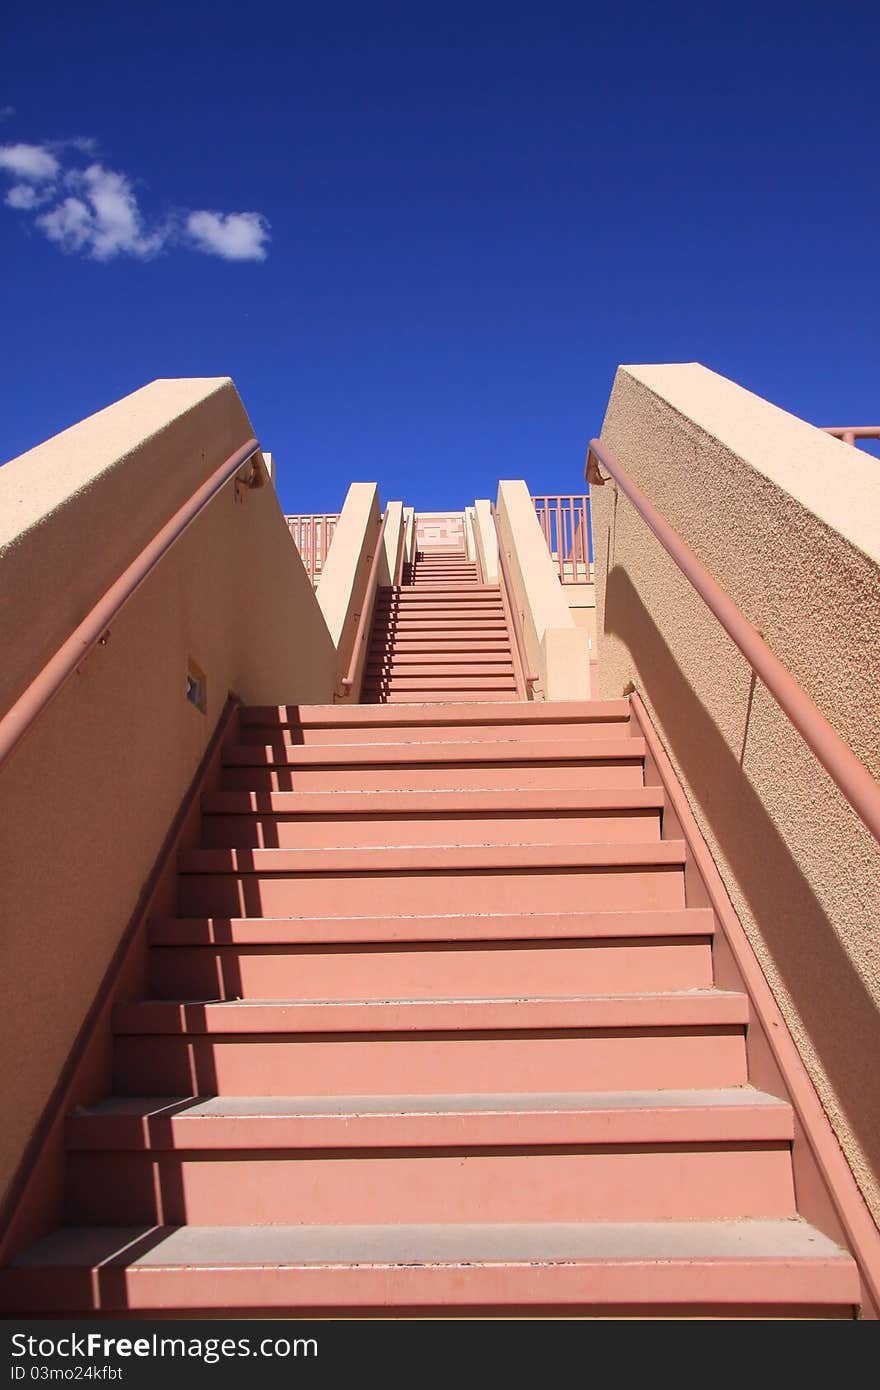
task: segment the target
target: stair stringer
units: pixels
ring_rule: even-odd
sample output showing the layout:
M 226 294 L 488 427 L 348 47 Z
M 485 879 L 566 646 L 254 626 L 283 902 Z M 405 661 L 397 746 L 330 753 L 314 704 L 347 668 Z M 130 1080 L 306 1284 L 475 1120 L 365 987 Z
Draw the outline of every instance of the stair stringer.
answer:
M 173 909 L 178 889 L 178 862 L 181 851 L 199 845 L 202 828 L 201 796 L 219 784 L 223 752 L 227 744 L 237 742 L 241 704 L 231 692 L 166 836 L 53 1089 L 34 1128 L 14 1176 L 0 1203 L 0 1267 L 6 1267 L 21 1250 L 43 1236 L 63 1220 L 67 1163 L 66 1124 L 68 1115 L 79 1107 L 89 1106 L 112 1092 L 114 1035 L 113 1015 L 116 1005 L 149 994 L 149 958 L 148 925 L 151 918 Z
M 632 693 L 630 699 L 634 732 L 646 740 L 645 786 L 661 785 L 667 801 L 660 838 L 684 840 L 686 845 L 685 890 L 687 907 L 708 907 L 714 912 L 713 965 L 716 988 L 742 990 L 750 1000 L 750 1018 L 746 1033 L 749 1083 L 789 1102 L 796 1118 L 792 1153 L 797 1211 L 820 1231 L 849 1250 L 858 1267 L 862 1291 L 860 1317 L 874 1319 L 880 1318 L 880 1235 L 750 941 L 739 918 L 673 766 L 639 693 Z

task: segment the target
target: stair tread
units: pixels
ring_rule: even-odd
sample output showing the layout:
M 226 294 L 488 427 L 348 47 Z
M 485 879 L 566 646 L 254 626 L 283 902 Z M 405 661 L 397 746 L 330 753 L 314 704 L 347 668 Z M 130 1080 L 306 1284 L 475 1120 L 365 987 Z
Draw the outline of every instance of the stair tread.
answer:
M 159 1096 L 155 1097 L 110 1096 L 76 1112 L 75 1118 L 129 1117 L 261 1117 L 317 1116 L 489 1114 L 496 1113 L 602 1112 L 761 1107 L 791 1113 L 789 1104 L 775 1095 L 747 1086 L 720 1088 L 607 1092 L 517 1092 L 393 1095 L 220 1096 L 208 1097 Z
M 60 1266 L 200 1266 L 322 1264 L 417 1264 L 475 1262 L 562 1262 L 748 1260 L 783 1262 L 803 1260 L 829 1262 L 855 1270 L 849 1254 L 801 1218 L 780 1220 L 666 1221 L 632 1223 L 436 1224 L 432 1225 L 185 1227 L 62 1227 L 17 1256 L 13 1267 L 47 1269 Z
M 376 725 L 405 723 L 416 725 L 440 721 L 440 713 L 429 706 L 417 706 L 413 712 L 407 713 L 357 705 L 298 705 L 243 706 L 241 713 L 242 724 L 259 725 L 268 722 L 293 722 L 303 727 L 320 727 L 356 724 Z M 611 719 L 630 720 L 630 707 L 628 698 L 607 700 L 544 702 L 518 702 L 514 710 L 506 703 L 494 709 L 491 705 L 480 706 L 477 719 L 481 724 L 518 722 L 557 723 L 575 720 L 591 721 Z M 448 705 L 442 710 L 442 722 L 450 726 L 463 719 L 473 720 L 475 710 L 463 701 L 460 706 Z
M 581 937 L 620 939 L 659 936 L 713 936 L 715 918 L 709 908 L 682 908 L 678 909 L 633 909 L 622 912 L 526 914 L 442 915 L 365 917 L 241 918 L 183 917 L 156 918 L 150 922 L 150 936 L 154 944 L 198 943 L 207 945 L 256 944 L 295 944 L 299 942 L 343 941 L 526 940 L 567 939 Z
M 496 998 L 320 1000 L 184 1000 L 150 999 L 116 1005 L 113 1024 L 116 1033 L 189 1035 L 207 1033 L 374 1032 L 473 1031 L 574 1030 L 744 1026 L 748 1020 L 748 996 L 735 991 L 696 990 L 649 993 Z
M 202 796 L 202 809 L 206 814 L 301 815 L 310 814 L 343 818 L 347 815 L 383 815 L 402 811 L 410 815 L 453 813 L 472 815 L 488 812 L 527 814 L 533 811 L 562 814 L 581 812 L 645 810 L 663 809 L 665 798 L 661 788 L 654 786 L 604 789 L 475 789 L 420 791 L 366 791 L 358 789 L 327 792 L 237 791 L 215 791 Z
M 498 844 L 465 843 L 377 846 L 336 846 L 318 849 L 306 848 L 217 847 L 182 850 L 177 858 L 181 874 L 413 872 L 432 869 L 447 871 L 517 867 L 520 871 L 539 868 L 662 867 L 683 865 L 687 854 L 684 840 L 622 841 L 586 841 L 574 844 L 509 840 Z
M 606 738 L 594 736 L 576 742 L 511 738 L 494 740 L 452 741 L 420 741 L 406 744 L 375 741 L 365 744 L 326 744 L 306 746 L 288 743 L 245 743 L 233 745 L 225 751 L 224 761 L 227 766 L 329 766 L 357 764 L 423 764 L 459 762 L 475 763 L 496 761 L 569 763 L 575 761 L 643 760 L 645 753 L 645 740 L 624 735 Z
M 104 1149 L 109 1151 L 226 1150 L 392 1147 L 399 1149 L 533 1147 L 546 1145 L 604 1147 L 621 1145 L 676 1146 L 791 1143 L 795 1127 L 791 1107 L 775 1097 L 743 1087 L 724 1090 L 615 1093 L 483 1094 L 302 1097 L 163 1097 L 140 1099 L 115 1097 L 67 1116 L 67 1147 L 79 1150 Z

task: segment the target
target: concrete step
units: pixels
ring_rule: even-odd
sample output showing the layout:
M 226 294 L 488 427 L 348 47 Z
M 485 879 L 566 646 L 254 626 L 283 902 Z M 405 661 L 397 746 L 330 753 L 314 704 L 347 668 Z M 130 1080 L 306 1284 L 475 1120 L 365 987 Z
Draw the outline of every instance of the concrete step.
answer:
M 793 1122 L 789 1108 L 771 1097 L 733 1088 L 718 1092 L 652 1093 L 581 1096 L 336 1097 L 317 1106 L 307 1097 L 138 1102 L 120 1099 L 69 1118 L 66 1219 L 73 1224 L 187 1223 L 191 1225 L 360 1224 L 379 1222 L 462 1222 L 723 1219 L 795 1216 L 790 1150 Z
M 629 700 L 619 699 L 544 703 L 520 702 L 513 709 L 507 704 L 481 706 L 475 722 L 475 711 L 467 702 L 443 709 L 441 722 L 439 714 L 428 707 L 399 712 L 358 705 L 289 705 L 245 706 L 240 711 L 241 729 L 255 728 L 294 729 L 299 734 L 321 730 L 338 731 L 341 740 L 344 731 L 356 729 L 406 728 L 425 732 L 430 739 L 434 737 L 426 730 L 437 727 L 453 730 L 457 724 L 467 727 L 509 726 L 512 735 L 518 738 L 523 728 L 541 726 L 540 738 L 552 737 L 554 729 L 565 728 L 567 738 L 569 726 L 582 726 L 585 731 L 592 725 L 612 721 L 626 726 L 630 720 Z
M 679 938 L 483 941 L 336 944 L 290 943 L 283 945 L 153 945 L 149 962 L 152 993 L 163 998 L 248 999 L 358 999 L 385 995 L 427 1000 L 437 997 L 484 998 L 493 994 L 563 996 L 571 992 L 602 993 L 700 989 L 712 988 L 711 938 L 688 935 Z
M 267 762 L 264 753 L 254 764 L 228 765 L 222 769 L 221 782 L 224 790 L 264 793 L 275 792 L 381 792 L 525 790 L 616 790 L 644 786 L 644 760 L 629 738 L 612 749 L 608 742 L 596 741 L 597 757 L 557 759 L 549 741 L 531 758 L 527 745 L 510 744 L 505 756 L 481 759 L 478 744 L 471 745 L 473 755 L 463 759 L 454 747 L 438 741 L 431 753 L 432 761 L 424 765 L 403 757 L 389 758 L 387 744 L 377 765 L 368 758 L 359 761 L 321 760 L 289 766 L 285 761 Z M 412 697 L 393 696 L 408 710 L 420 707 L 411 703 Z M 486 703 L 497 704 L 497 697 L 486 697 Z M 437 705 L 429 706 L 436 716 Z M 308 753 L 320 751 L 312 746 Z
M 714 1088 L 744 1085 L 747 1081 L 744 1040 L 749 1001 L 740 994 L 709 990 L 614 996 L 427 1001 L 217 1002 L 144 1001 L 116 1007 L 115 1091 L 131 1095 L 448 1094 L 452 1093 Z
M 796 1316 L 851 1315 L 860 1295 L 857 1269 L 849 1254 L 802 1220 L 727 1220 L 710 1222 L 407 1224 L 361 1226 L 157 1227 L 64 1227 L 31 1247 L 1 1276 L 10 1311 L 77 1312 L 160 1313 L 172 1310 L 214 1310 L 224 1313 L 383 1312 L 411 1310 L 478 1311 L 566 1310 L 589 1314 L 776 1313 Z
M 669 910 L 633 910 L 621 912 L 555 912 L 458 915 L 351 916 L 258 918 L 156 917 L 149 922 L 149 941 L 156 946 L 187 945 L 204 946 L 354 943 L 475 942 L 479 941 L 516 942 L 587 940 L 596 942 L 663 941 L 670 938 L 712 938 L 715 928 L 713 912 L 706 908 L 681 908 Z
M 431 668 L 423 668 L 420 673 L 397 672 L 392 676 L 367 676 L 364 683 L 365 690 L 391 689 L 403 692 L 421 690 L 464 693 L 471 690 L 479 690 L 484 692 L 512 690 L 516 687 L 512 669 L 508 672 L 491 667 L 487 668 L 478 667 L 475 673 L 466 675 L 459 671 L 448 675 Z
M 659 839 L 663 798 L 656 788 L 633 788 L 618 791 L 548 792 L 466 792 L 328 793 L 281 793 L 217 792 L 203 798 L 203 847 L 237 847 L 294 848 L 369 845 L 484 843 L 567 842 L 630 840 L 640 842 Z
M 367 766 L 371 765 L 424 766 L 439 763 L 447 767 L 453 762 L 463 767 L 501 762 L 544 762 L 560 765 L 611 760 L 633 762 L 645 758 L 644 739 L 614 735 L 603 738 L 592 736 L 574 740 L 544 739 L 538 734 L 528 740 L 504 737 L 463 741 L 444 738 L 433 741 L 426 737 L 410 742 L 374 739 L 367 744 L 328 744 L 308 747 L 280 741 L 265 744 L 251 743 L 233 745 L 224 750 L 223 760 L 226 767 L 243 766 L 258 768 L 269 766 Z
M 180 857 L 178 909 L 182 916 L 288 916 L 294 909 L 304 915 L 352 915 L 368 896 L 374 912 L 396 915 L 420 913 L 429 902 L 448 912 L 561 911 L 684 907 L 684 845 L 682 841 L 650 841 L 642 844 L 613 842 L 571 844 L 435 845 L 356 849 L 204 849 L 184 851 Z

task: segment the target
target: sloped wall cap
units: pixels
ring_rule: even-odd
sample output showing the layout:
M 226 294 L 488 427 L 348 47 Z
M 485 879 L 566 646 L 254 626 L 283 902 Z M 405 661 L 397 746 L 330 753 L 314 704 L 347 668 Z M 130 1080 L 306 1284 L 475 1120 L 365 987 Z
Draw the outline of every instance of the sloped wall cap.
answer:
M 94 485 L 125 456 L 144 449 L 154 437 L 206 399 L 225 391 L 236 392 L 230 377 L 212 378 L 158 379 L 65 430 L 5 464 L 0 471 L 0 548 L 81 492 Z
M 871 558 L 880 562 L 880 466 L 872 456 L 854 449 L 697 362 L 679 364 L 623 365 L 617 371 L 643 384 L 687 420 L 723 443 L 725 447 L 781 488 Z

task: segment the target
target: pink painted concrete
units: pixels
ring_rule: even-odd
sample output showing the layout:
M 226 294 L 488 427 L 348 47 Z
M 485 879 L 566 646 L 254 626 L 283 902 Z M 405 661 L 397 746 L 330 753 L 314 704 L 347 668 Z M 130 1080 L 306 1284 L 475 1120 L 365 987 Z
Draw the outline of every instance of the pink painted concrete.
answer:
M 746 1313 L 851 1316 L 858 1289 L 852 1262 L 841 1248 L 797 1219 L 790 1107 L 748 1086 L 749 997 L 739 988 L 719 989 L 711 955 L 717 917 L 695 894 L 688 845 L 626 702 L 559 707 L 554 718 L 514 702 L 461 703 L 461 688 L 448 705 L 248 710 L 201 800 L 200 830 L 176 851 L 176 878 L 146 934 L 148 978 L 113 1009 L 112 1097 L 68 1116 L 64 1228 L 24 1254 L 24 1266 L 0 1277 L 3 1306 L 51 1311 L 178 1312 L 434 1311 Z M 447 682 L 468 680 L 460 652 Z M 130 1226 L 135 1245 L 113 1259 Z M 284 1230 L 284 1255 L 269 1244 Z
M 288 1224 L 347 1226 L 378 1223 L 553 1222 L 791 1217 L 795 1212 L 788 1144 L 768 1140 L 759 1145 L 616 1146 L 612 1148 L 469 1149 L 465 1135 L 455 1147 L 381 1152 L 265 1154 L 258 1151 L 154 1154 L 78 1152 L 69 1161 L 67 1219 L 72 1224 L 114 1225 L 126 1223 L 249 1226 Z

